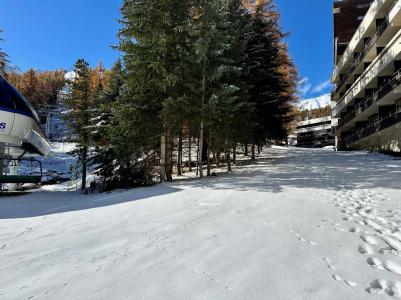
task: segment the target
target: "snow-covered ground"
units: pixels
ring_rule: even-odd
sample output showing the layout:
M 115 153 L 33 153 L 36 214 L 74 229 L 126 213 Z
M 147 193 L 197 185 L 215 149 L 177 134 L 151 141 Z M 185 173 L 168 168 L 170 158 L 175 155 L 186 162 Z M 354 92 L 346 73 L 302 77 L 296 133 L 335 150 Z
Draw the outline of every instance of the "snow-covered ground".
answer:
M 377 154 L 276 148 L 267 150 L 256 164 L 238 167 L 233 174 L 204 179 L 187 181 L 107 194 L 83 196 L 76 192 L 38 192 L 18 197 L 0 198 L 0 299 L 384 299 L 401 296 L 401 161 Z

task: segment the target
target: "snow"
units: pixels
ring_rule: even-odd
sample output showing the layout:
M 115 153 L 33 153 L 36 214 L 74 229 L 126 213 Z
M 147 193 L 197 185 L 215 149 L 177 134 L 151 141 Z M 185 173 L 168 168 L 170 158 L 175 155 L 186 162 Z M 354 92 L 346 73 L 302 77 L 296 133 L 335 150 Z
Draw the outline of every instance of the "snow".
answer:
M 326 94 L 321 96 L 313 98 L 302 100 L 298 103 L 298 105 L 299 109 L 304 110 L 310 110 L 327 107 L 327 106 L 331 106 L 331 98 L 330 94 Z
M 51 145 L 51 153 L 49 157 L 39 158 L 42 163 L 43 172 L 44 176 L 42 180 L 45 182 L 53 179 L 56 177 L 67 179 L 71 179 L 71 167 L 77 165 L 77 158 L 70 154 L 69 153 L 75 149 L 76 145 L 75 143 L 59 142 L 52 142 Z
M 0 299 L 382 299 L 401 298 L 401 203 L 401 161 L 383 155 L 360 152 L 335 152 L 331 150 L 291 149 L 276 147 L 265 151 L 254 164 L 237 166 L 234 173 L 200 180 L 191 180 L 139 189 L 119 191 L 108 194 L 82 195 L 78 192 L 51 192 L 41 191 L 17 197 L 1 197 L 0 202 Z

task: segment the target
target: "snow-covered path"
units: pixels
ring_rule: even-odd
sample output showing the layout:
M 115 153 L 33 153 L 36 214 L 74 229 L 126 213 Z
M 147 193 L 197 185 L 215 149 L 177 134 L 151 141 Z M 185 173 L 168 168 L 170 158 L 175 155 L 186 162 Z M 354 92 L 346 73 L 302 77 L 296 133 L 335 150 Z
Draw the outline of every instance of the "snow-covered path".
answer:
M 82 196 L 76 193 L 58 192 L 40 192 L 19 197 L 0 199 L 0 299 L 384 299 L 401 296 L 401 162 L 382 155 L 362 153 L 337 153 L 323 150 L 269 149 L 258 161 L 256 165 L 239 167 L 234 174 L 205 179 L 100 195 Z

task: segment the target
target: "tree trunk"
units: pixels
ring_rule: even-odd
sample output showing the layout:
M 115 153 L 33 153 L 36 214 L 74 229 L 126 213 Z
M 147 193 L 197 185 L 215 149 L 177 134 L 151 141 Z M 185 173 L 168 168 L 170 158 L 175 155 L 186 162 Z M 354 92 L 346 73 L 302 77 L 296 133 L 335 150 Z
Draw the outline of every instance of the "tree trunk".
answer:
M 162 137 L 161 135 L 161 139 L 160 158 L 160 182 L 164 182 L 166 178 L 166 139 L 164 134 Z
M 232 171 L 231 160 L 230 154 L 230 150 L 228 150 L 226 154 L 227 166 L 227 171 L 230 172 Z
M 177 167 L 177 175 L 180 176 L 182 175 L 182 152 L 183 148 L 182 133 L 182 128 L 180 125 L 179 132 L 178 150 Z
M 165 162 L 166 168 L 166 179 L 168 182 L 172 182 L 172 140 L 171 129 L 169 126 L 166 131 L 166 155 L 165 159 L 166 163 Z
M 248 144 L 245 144 L 244 147 L 244 152 L 245 152 L 244 156 L 247 157 L 248 155 Z
M 188 158 L 189 168 L 189 172 L 192 172 L 192 152 L 191 154 L 192 150 L 192 141 L 190 133 L 189 136 L 189 143 L 188 147 L 189 151 Z
M 255 144 L 252 144 L 251 152 L 252 150 L 251 155 L 251 159 L 254 160 L 256 158 L 255 153 Z
M 82 149 L 82 178 L 81 189 L 83 192 L 86 188 L 86 184 L 87 170 L 87 163 L 88 149 L 85 145 Z
M 204 60 L 203 64 L 202 93 L 201 114 L 200 136 L 200 143 L 199 147 L 200 149 L 198 154 L 199 166 L 200 177 L 203 178 L 204 177 L 203 170 L 202 154 L 203 150 L 204 128 L 204 108 L 206 97 L 206 61 Z
M 207 176 L 211 176 L 211 166 L 210 151 L 208 147 L 207 152 Z
M 236 158 L 236 151 L 237 147 L 235 145 L 233 148 L 233 163 L 236 164 L 237 163 Z
M 219 150 L 216 154 L 216 164 L 217 168 L 220 168 L 220 154 Z
M 200 150 L 199 152 L 200 144 L 199 138 L 198 136 L 197 143 L 197 152 L 196 167 L 196 176 L 200 175 L 199 174 L 199 156 Z

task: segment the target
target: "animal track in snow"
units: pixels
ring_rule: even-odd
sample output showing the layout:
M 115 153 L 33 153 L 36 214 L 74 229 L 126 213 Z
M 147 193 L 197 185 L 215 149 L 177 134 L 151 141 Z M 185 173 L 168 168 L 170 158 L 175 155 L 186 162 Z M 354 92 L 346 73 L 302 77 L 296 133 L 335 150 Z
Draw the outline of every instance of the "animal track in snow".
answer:
M 344 279 L 341 276 L 337 275 L 332 275 L 332 277 L 335 281 L 344 282 L 347 286 L 352 287 L 356 287 L 358 284 L 356 282 Z
M 313 246 L 316 246 L 316 243 L 303 237 L 299 234 L 294 232 L 295 231 L 289 230 L 289 234 L 290 233 L 295 236 L 298 240 L 304 243 L 307 243 Z
M 16 236 L 18 237 L 23 235 L 31 231 L 33 229 L 31 227 L 27 227 L 26 229 L 25 227 L 25 230 Z
M 342 281 L 343 279 L 341 276 L 337 275 L 332 275 L 332 278 L 337 281 Z
M 323 259 L 326 264 L 328 268 L 335 270 L 336 268 L 335 266 L 331 264 L 331 261 L 327 258 L 325 258 Z
M 356 287 L 358 284 L 356 282 L 347 280 L 344 280 L 344 281 L 348 286 L 352 287 Z

